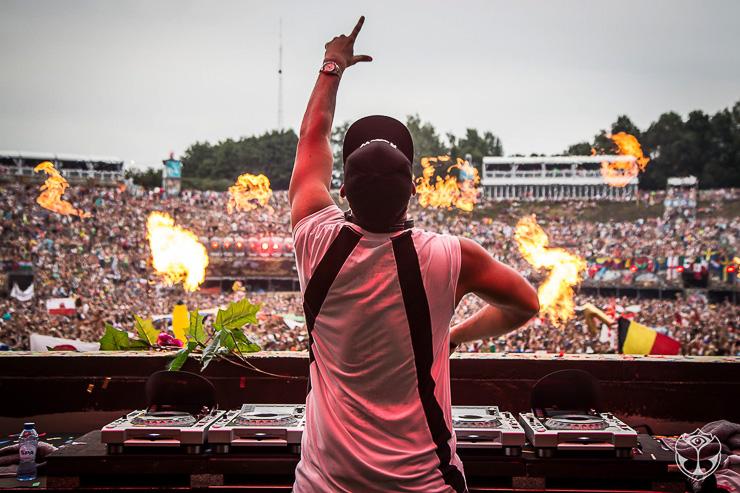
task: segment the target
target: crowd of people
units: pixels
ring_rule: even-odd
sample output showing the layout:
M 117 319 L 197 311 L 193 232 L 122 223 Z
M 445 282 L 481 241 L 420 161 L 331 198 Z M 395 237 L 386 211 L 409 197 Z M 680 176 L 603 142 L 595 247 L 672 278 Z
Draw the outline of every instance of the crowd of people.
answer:
M 681 286 L 684 271 L 706 274 L 715 284 L 732 285 L 737 281 L 737 242 L 740 237 L 740 219 L 736 217 L 706 216 L 689 221 L 683 218 L 673 221 L 660 217 L 642 218 L 632 221 L 584 221 L 575 214 L 551 214 L 546 204 L 537 213 L 537 220 L 547 233 L 550 245 L 563 247 L 587 260 L 586 283 L 621 285 Z M 521 215 L 515 206 L 494 218 L 485 217 L 477 222 L 463 216 L 436 212 L 417 214 L 417 221 L 422 227 L 441 232 L 470 237 L 481 244 L 500 260 L 529 276 L 535 274 L 521 255 L 514 236 L 515 226 Z M 592 206 L 590 202 L 573 202 L 574 211 Z
M 618 353 L 617 331 L 615 325 L 596 332 L 589 328 L 582 309 L 588 303 L 606 309 L 611 308 L 616 311 L 615 317 L 624 316 L 656 330 L 680 342 L 683 355 L 740 355 L 740 335 L 738 331 L 738 310 L 736 305 L 728 302 L 710 304 L 702 295 L 692 295 L 673 300 L 659 299 L 631 299 L 624 297 L 617 298 L 576 295 L 576 302 L 581 309 L 577 310 L 575 316 L 562 327 L 555 326 L 547 319 L 535 318 L 524 327 L 501 338 L 464 344 L 458 350 L 464 352 L 535 352 L 539 351 L 559 353 Z M 473 314 L 484 305 L 478 297 L 468 296 L 459 303 L 453 324 Z
M 728 302 L 710 304 L 702 295 L 692 295 L 675 300 L 614 298 L 577 295 L 576 302 L 581 309 L 588 303 L 616 311 L 616 316 L 625 316 L 651 327 L 680 342 L 683 354 L 708 356 L 727 355 L 740 355 L 740 337 L 737 306 Z M 561 327 L 553 325 L 548 318 L 535 318 L 524 327 L 503 337 L 463 344 L 457 349 L 461 352 L 522 352 L 579 353 L 618 353 L 617 331 L 615 326 L 596 331 L 590 329 L 582 312 L 579 308 L 573 318 Z M 285 314 L 301 313 L 301 298 L 299 293 L 263 293 L 250 297 L 264 304 L 260 325 L 249 329 L 253 338 L 266 350 L 306 350 L 308 341 L 305 327 L 287 323 L 284 318 Z M 452 324 L 457 323 L 470 316 L 483 307 L 483 301 L 473 295 L 468 295 L 459 303 Z
M 168 197 L 160 190 L 71 186 L 64 197 L 78 208 L 91 213 L 91 217 L 63 216 L 43 209 L 35 202 L 39 184 L 5 184 L 0 191 L 0 260 L 5 264 L 5 275 L 25 264 L 33 268 L 33 297 L 25 302 L 7 295 L 0 297 L 0 341 L 15 349 L 27 349 L 30 331 L 93 342 L 101 336 L 105 322 L 130 329 L 134 313 L 146 317 L 169 314 L 177 300 L 202 309 L 220 306 L 245 294 L 239 291 L 187 293 L 179 287 L 165 287 L 152 268 L 146 233 L 146 217 L 152 209 L 170 213 L 177 223 L 201 237 L 290 237 L 289 208 L 286 192 L 275 192 L 268 207 L 230 214 L 226 211 L 227 193 L 185 191 L 178 197 Z M 550 244 L 564 247 L 590 260 L 585 282 L 631 283 L 650 273 L 664 282 L 676 281 L 673 266 L 689 262 L 704 262 L 718 283 L 735 283 L 735 277 L 726 267 L 734 262 L 740 227 L 739 218 L 708 214 L 691 220 L 667 220 L 659 217 L 617 222 L 585 221 L 575 215 L 554 214 L 547 203 L 538 205 L 538 220 L 550 237 Z M 738 352 L 734 336 L 736 312 L 734 305 L 711 306 L 700 302 L 640 300 L 646 324 L 677 332 L 688 354 Z M 537 282 L 544 273 L 534 271 L 520 255 L 512 232 L 520 215 L 516 203 L 494 216 L 422 209 L 415 204 L 410 212 L 418 226 L 439 232 L 467 236 L 481 243 L 496 257 Z M 562 329 L 549 326 L 547 321 L 535 321 L 505 339 L 466 346 L 461 350 L 601 352 L 609 351 L 609 342 L 600 342 L 584 332 L 578 317 Z M 299 293 L 247 293 L 263 303 L 262 322 L 254 334 L 265 349 L 304 350 L 305 334 L 299 326 L 287 327 L 284 314 L 302 315 Z M 45 307 L 46 299 L 75 298 L 75 316 L 50 315 Z M 474 299 L 465 299 L 458 308 L 458 315 L 469 313 L 478 305 Z M 239 278 L 237 273 L 221 271 L 206 274 Z M 228 269 L 229 261 L 212 262 L 212 268 Z M 719 200 L 736 200 L 735 191 L 728 191 Z M 589 202 L 573 202 L 573 209 L 589 208 Z M 604 274 L 618 271 L 618 279 Z

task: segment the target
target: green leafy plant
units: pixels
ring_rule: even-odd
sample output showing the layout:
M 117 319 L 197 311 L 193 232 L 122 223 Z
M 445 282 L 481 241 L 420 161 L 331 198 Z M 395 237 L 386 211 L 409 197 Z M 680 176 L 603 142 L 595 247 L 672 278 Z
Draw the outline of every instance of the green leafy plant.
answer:
M 159 331 L 155 328 L 151 319 L 143 319 L 137 315 L 134 315 L 136 331 L 140 339 L 150 346 L 155 346 L 157 342 Z
M 190 312 L 187 336 L 187 342 L 183 348 L 176 353 L 175 357 L 168 365 L 169 370 L 179 370 L 187 360 L 190 354 L 200 351 L 201 371 L 205 370 L 216 357 L 238 365 L 252 367 L 246 360 L 243 354 L 261 351 L 260 346 L 249 339 L 242 328 L 248 324 L 254 324 L 258 322 L 256 315 L 260 311 L 261 305 L 251 303 L 246 299 L 228 304 L 227 309 L 219 309 L 213 324 L 213 333 L 208 335 L 203 325 L 203 317 L 196 311 Z
M 100 341 L 100 349 L 105 351 L 110 350 L 135 350 L 147 348 L 151 346 L 145 340 L 139 339 L 131 339 L 126 331 L 121 329 L 116 328 L 106 322 L 105 327 L 105 332 Z
M 189 312 L 189 325 L 186 335 L 187 341 L 168 364 L 168 370 L 180 370 L 190 355 L 200 353 L 201 371 L 205 370 L 212 360 L 218 358 L 236 365 L 254 369 L 253 365 L 246 360 L 245 354 L 260 351 L 260 346 L 251 340 L 244 332 L 245 325 L 259 323 L 256 316 L 262 305 L 251 303 L 246 299 L 229 304 L 225 309 L 219 309 L 213 324 L 213 332 L 209 334 L 204 327 L 204 317 L 196 310 Z M 157 347 L 159 332 L 150 320 L 134 315 L 137 338 L 131 338 L 127 331 L 116 328 L 109 324 L 105 324 L 105 333 L 100 340 L 101 350 L 134 350 Z

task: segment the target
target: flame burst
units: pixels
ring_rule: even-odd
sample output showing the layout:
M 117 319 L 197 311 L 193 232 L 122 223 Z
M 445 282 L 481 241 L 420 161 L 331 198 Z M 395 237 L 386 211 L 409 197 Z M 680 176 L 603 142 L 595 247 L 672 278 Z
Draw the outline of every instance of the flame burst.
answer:
M 40 189 L 40 194 L 35 201 L 45 209 L 64 215 L 76 215 L 82 218 L 86 218 L 91 216 L 91 214 L 76 208 L 62 197 L 69 185 L 67 181 L 59 172 L 50 161 L 45 161 L 34 167 L 34 172 L 44 171 L 48 176 L 44 183 Z
M 555 326 L 561 326 L 574 315 L 574 295 L 573 286 L 580 283 L 582 274 L 585 270 L 587 265 L 584 259 L 561 248 L 552 248 L 548 246 L 549 242 L 548 236 L 538 224 L 534 215 L 529 215 L 519 220 L 515 230 L 515 238 L 518 244 L 519 251 L 527 262 L 537 269 L 544 268 L 550 271 L 548 277 L 540 286 L 538 290 L 538 296 L 541 308 L 540 312 L 549 318 Z
M 607 184 L 614 187 L 624 187 L 630 183 L 639 173 L 645 170 L 649 160 L 643 153 L 641 146 L 637 139 L 633 135 L 623 132 L 607 136 L 618 146 L 618 154 L 632 157 L 635 159 L 630 160 L 609 162 L 605 161 L 601 163 L 601 174 Z M 595 149 L 592 149 L 592 154 L 595 154 Z
M 229 200 L 227 205 L 227 209 L 230 214 L 236 211 L 247 211 L 266 206 L 272 195 L 272 191 L 270 187 L 270 181 L 264 174 L 256 175 L 246 173 L 239 176 L 235 184 L 229 188 Z
M 185 291 L 195 291 L 205 278 L 205 271 L 209 261 L 205 246 L 199 242 L 195 234 L 179 226 L 174 226 L 174 221 L 167 213 L 151 212 L 147 220 L 147 235 L 152 253 L 153 265 L 156 272 L 162 275 L 165 283 L 170 286 L 182 282 Z
M 478 170 L 465 160 L 460 158 L 456 158 L 456 163 L 447 168 L 447 175 L 443 178 L 437 175 L 436 180 L 432 183 L 435 172 L 434 164 L 447 162 L 451 161 L 451 156 L 440 156 L 436 157 L 421 157 L 423 175 L 417 179 L 416 190 L 419 202 L 422 207 L 445 208 L 450 209 L 454 207 L 468 212 L 472 211 L 479 195 L 478 185 L 480 181 Z M 460 181 L 454 176 L 449 174 L 452 169 L 458 169 L 461 175 L 471 177 Z

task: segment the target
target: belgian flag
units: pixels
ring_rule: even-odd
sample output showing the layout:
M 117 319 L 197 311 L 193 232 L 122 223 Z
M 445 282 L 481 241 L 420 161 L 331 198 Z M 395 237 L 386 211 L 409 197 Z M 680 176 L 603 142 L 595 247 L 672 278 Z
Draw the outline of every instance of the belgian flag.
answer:
M 638 354 L 645 355 L 649 354 L 658 355 L 676 355 L 680 353 L 681 347 L 679 341 L 659 333 L 653 329 L 641 324 L 623 317 L 620 317 L 618 321 L 618 334 L 619 352 L 623 354 Z

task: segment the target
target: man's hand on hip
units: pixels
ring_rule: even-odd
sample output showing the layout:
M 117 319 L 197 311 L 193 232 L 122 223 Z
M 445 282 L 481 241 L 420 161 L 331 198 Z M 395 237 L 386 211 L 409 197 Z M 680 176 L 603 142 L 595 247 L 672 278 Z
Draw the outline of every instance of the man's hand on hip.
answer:
M 368 62 L 372 61 L 372 57 L 365 55 L 354 55 L 354 43 L 364 23 L 365 17 L 361 16 L 353 30 L 349 35 L 340 35 L 334 38 L 325 45 L 325 52 L 324 61 L 333 61 L 339 65 L 342 70 L 359 62 Z

